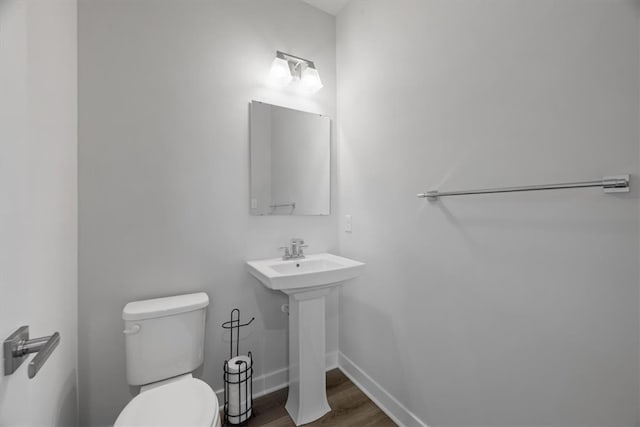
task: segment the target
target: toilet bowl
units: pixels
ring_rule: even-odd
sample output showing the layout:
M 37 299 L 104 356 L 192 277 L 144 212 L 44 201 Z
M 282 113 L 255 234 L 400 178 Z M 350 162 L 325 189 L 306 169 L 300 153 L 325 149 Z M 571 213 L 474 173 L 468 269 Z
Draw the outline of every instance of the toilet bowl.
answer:
M 191 426 L 198 427 L 221 427 L 221 422 L 219 414 L 217 397 L 211 388 L 204 382 L 188 374 L 175 379 L 166 381 L 157 386 L 152 386 L 144 390 L 130 401 L 121 413 L 115 423 L 114 427 L 170 426 L 175 427 Z
M 220 427 L 219 405 L 216 395 L 208 384 L 192 376 L 191 372 L 202 365 L 204 356 L 204 336 L 206 309 L 210 301 L 205 293 L 197 293 L 127 303 L 123 311 L 123 318 L 125 322 L 127 381 L 130 385 L 141 386 L 140 393 L 131 400 L 122 411 L 115 422 L 115 427 L 170 427 Z

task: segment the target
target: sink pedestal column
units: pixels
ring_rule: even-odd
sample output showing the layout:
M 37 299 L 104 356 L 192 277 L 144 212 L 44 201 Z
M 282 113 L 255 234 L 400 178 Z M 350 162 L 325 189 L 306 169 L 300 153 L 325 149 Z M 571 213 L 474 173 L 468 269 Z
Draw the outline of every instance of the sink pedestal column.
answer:
M 329 287 L 304 291 L 284 290 L 289 296 L 289 391 L 286 409 L 297 426 L 309 423 L 318 419 L 331 410 L 328 403 L 326 393 L 325 328 L 325 297 L 330 291 Z

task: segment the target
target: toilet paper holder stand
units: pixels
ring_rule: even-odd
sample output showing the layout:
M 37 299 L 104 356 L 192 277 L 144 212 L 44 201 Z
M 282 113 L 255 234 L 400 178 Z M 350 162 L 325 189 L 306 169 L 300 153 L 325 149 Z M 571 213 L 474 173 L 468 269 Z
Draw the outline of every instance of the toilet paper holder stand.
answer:
M 253 414 L 253 399 L 252 395 L 253 387 L 253 360 L 251 351 L 247 353 L 248 360 L 236 361 L 234 366 L 229 364 L 233 359 L 239 356 L 239 336 L 240 328 L 250 325 L 255 319 L 253 316 L 247 323 L 240 323 L 240 310 L 236 308 L 231 311 L 230 320 L 222 324 L 222 328 L 226 329 L 230 331 L 230 348 L 229 359 L 224 361 L 224 425 L 246 425 Z M 232 391 L 236 391 L 237 402 L 231 402 Z

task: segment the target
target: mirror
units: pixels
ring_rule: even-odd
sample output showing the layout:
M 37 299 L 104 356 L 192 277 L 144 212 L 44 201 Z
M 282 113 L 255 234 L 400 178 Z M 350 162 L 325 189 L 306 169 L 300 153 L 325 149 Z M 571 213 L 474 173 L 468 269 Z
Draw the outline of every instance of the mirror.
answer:
M 330 215 L 330 119 L 323 116 L 268 104 L 252 100 L 250 114 L 250 163 L 250 214 L 255 215 Z

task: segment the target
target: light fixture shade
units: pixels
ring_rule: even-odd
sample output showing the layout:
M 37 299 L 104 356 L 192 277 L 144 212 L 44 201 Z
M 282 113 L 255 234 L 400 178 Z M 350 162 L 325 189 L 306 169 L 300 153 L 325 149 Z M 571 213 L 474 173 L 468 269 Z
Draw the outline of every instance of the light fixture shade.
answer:
M 269 83 L 275 86 L 280 87 L 285 87 L 291 82 L 292 78 L 291 70 L 290 70 L 288 62 L 284 59 L 276 57 L 273 62 L 271 68 L 269 78 Z
M 302 72 L 300 82 L 301 86 L 303 90 L 310 93 L 314 93 L 321 89 L 323 85 L 319 76 L 317 69 L 310 67 L 306 67 Z

